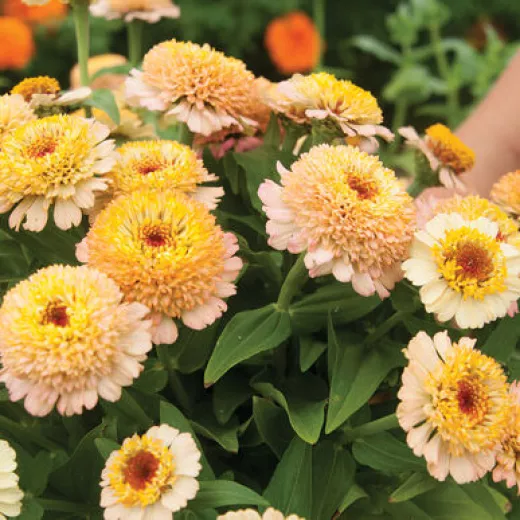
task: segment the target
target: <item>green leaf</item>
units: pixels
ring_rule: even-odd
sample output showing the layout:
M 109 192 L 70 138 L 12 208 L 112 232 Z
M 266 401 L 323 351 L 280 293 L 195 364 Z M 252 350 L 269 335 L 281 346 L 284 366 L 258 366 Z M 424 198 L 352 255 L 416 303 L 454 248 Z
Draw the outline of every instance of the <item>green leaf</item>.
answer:
M 495 328 L 481 349 L 485 353 L 500 362 L 507 363 L 517 344 L 520 336 L 520 314 L 516 314 L 513 318 L 507 316 L 498 321 Z
M 120 449 L 120 445 L 116 442 L 110 439 L 97 438 L 93 441 L 98 451 L 104 460 L 108 459 L 111 453 Z
M 145 430 L 153 425 L 153 421 L 147 414 L 141 406 L 131 394 L 129 389 L 123 389 L 121 399 L 114 403 L 110 402 L 102 401 L 102 406 L 110 416 L 121 418 L 131 425 L 134 425 L 135 429 Z
M 361 499 L 365 498 L 369 498 L 369 496 L 359 485 L 355 484 L 350 487 L 345 496 L 338 509 L 339 512 L 342 513 L 346 510 L 355 502 Z
M 389 496 L 389 501 L 395 503 L 409 500 L 436 487 L 438 482 L 427 474 L 418 473 L 414 473 Z
M 388 503 L 384 504 L 384 509 L 396 520 L 410 519 L 417 520 L 433 520 L 433 517 L 432 517 L 415 504 L 412 502 L 403 502 L 399 503 Z
M 263 440 L 271 449 L 278 459 L 280 459 L 294 436 L 294 432 L 291 426 L 287 416 L 283 409 L 266 399 L 255 396 L 253 398 L 253 417 L 259 433 Z
M 235 411 L 239 406 L 250 399 L 252 392 L 247 378 L 238 373 L 230 373 L 215 385 L 213 391 L 213 409 L 216 417 L 220 424 L 224 424 L 228 422 Z
M 359 463 L 387 474 L 397 474 L 407 471 L 425 472 L 425 464 L 424 459 L 416 457 L 408 446 L 388 433 L 384 432 L 379 434 L 356 439 L 352 447 L 352 452 L 354 457 Z
M 277 466 L 264 494 L 265 497 L 273 507 L 286 515 L 295 514 L 304 518 L 312 518 L 312 447 L 296 437 L 291 443 Z
M 274 304 L 253 310 L 237 313 L 228 323 L 218 340 L 205 372 L 204 377 L 205 386 L 209 386 L 213 384 L 235 365 L 260 353 L 277 347 L 289 337 L 291 333 L 290 321 L 288 313 L 277 309 Z
M 168 374 L 164 367 L 154 359 L 150 358 L 145 362 L 145 369 L 139 377 L 133 384 L 133 388 L 142 392 L 151 394 L 155 394 L 161 391 L 166 387 L 168 380 Z
M 327 348 L 327 344 L 316 340 L 309 336 L 301 336 L 299 339 L 299 351 L 300 355 L 299 359 L 300 363 L 300 368 L 302 372 L 306 372 L 317 360 Z
M 421 306 L 421 302 L 417 290 L 405 281 L 402 281 L 395 286 L 390 295 L 390 299 L 395 310 L 408 313 L 408 312 L 412 313 Z
M 89 78 L 92 83 L 96 79 L 104 75 L 109 74 L 116 74 L 127 75 L 133 67 L 131 64 L 123 64 L 119 65 L 110 67 L 105 67 L 99 70 Z
M 16 518 L 19 520 L 40 520 L 43 516 L 45 511 L 35 498 L 31 497 L 25 496 L 23 502 L 22 510 L 20 514 Z
M 261 375 L 251 381 L 251 386 L 265 397 L 271 399 L 285 409 L 292 427 L 299 437 L 309 444 L 315 444 L 319 438 L 323 426 L 327 392 L 326 386 L 320 378 L 309 373 L 289 378 L 278 389 L 268 376 Z
M 91 96 L 84 101 L 83 104 L 99 109 L 108 115 L 116 125 L 120 125 L 120 115 L 116 100 L 112 91 L 108 89 L 98 89 L 93 91 Z
M 202 470 L 199 476 L 199 480 L 213 480 L 215 476 L 206 458 L 201 444 L 190 423 L 180 411 L 173 405 L 164 401 L 161 401 L 160 406 L 160 420 L 161 424 L 167 424 L 177 429 L 181 432 L 186 432 L 191 434 L 195 441 L 201 453 L 201 458 Z
M 350 41 L 351 44 L 359 49 L 372 55 L 383 61 L 389 62 L 398 65 L 401 63 L 402 59 L 399 53 L 391 47 L 371 36 L 367 35 L 354 36 Z
M 218 330 L 219 325 L 218 322 L 200 331 L 196 331 L 187 327 L 182 327 L 179 332 L 179 336 L 173 347 L 169 349 L 170 357 L 173 368 L 184 374 L 190 374 L 202 368 L 207 361 L 215 342 L 215 338 Z
M 316 331 L 324 327 L 327 321 L 329 312 L 335 324 L 347 324 L 358 320 L 372 311 L 382 303 L 378 296 L 363 297 L 356 293 L 350 285 L 337 282 L 320 288 L 310 295 L 305 297 L 291 305 L 289 311 L 292 326 L 294 331 L 304 333 Z
M 356 467 L 355 463 L 348 451 L 330 441 L 325 440 L 316 446 L 313 450 L 313 460 L 312 479 L 313 483 L 312 496 L 312 514 L 311 518 L 317 520 L 330 520 L 339 509 L 346 493 L 353 483 L 354 475 Z
M 389 372 L 395 368 L 404 364 L 404 358 L 401 352 L 393 346 L 383 345 L 369 351 L 358 345 L 346 345 L 344 349 L 340 348 L 340 355 L 338 355 L 333 367 L 326 427 L 326 433 L 330 433 L 339 427 L 372 396 Z
M 217 480 L 213 481 L 204 481 L 200 483 L 200 488 L 195 498 L 188 503 L 191 510 L 201 510 L 221 507 L 238 506 L 247 506 L 251 505 L 258 506 L 269 506 L 269 502 L 264 498 L 248 488 L 235 482 L 223 480 Z

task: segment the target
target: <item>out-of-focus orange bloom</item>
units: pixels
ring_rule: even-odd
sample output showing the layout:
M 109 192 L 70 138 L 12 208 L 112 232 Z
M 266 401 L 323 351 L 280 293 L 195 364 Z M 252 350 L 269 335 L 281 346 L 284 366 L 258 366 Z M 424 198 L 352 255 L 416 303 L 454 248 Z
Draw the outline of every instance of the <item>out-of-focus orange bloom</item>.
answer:
M 312 20 L 307 14 L 297 11 L 275 19 L 268 24 L 265 34 L 265 45 L 271 59 L 280 72 L 287 74 L 310 71 L 317 65 L 322 48 L 320 36 Z
M 43 5 L 30 6 L 22 2 L 22 0 L 4 0 L 3 5 L 3 15 L 15 17 L 30 23 L 45 24 L 54 23 L 64 18 L 67 13 L 68 6 L 59 0 L 51 0 L 47 3 Z
M 23 69 L 29 63 L 35 52 L 35 45 L 31 29 L 22 21 L 16 18 L 0 16 L 0 70 L 11 69 Z

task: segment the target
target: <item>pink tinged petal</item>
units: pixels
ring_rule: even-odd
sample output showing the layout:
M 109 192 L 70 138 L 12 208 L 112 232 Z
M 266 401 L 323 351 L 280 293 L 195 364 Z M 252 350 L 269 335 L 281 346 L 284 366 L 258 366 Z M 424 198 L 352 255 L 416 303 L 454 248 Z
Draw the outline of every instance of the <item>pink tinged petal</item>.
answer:
M 137 302 L 134 302 L 127 305 L 126 308 L 127 318 L 131 321 L 135 321 L 140 320 L 147 316 L 150 313 L 149 308 L 142 304 Z
M 409 411 L 400 404 L 397 408 L 397 416 L 399 423 L 401 427 L 404 431 L 408 431 L 416 425 L 426 419 L 426 415 L 421 406 L 416 408 L 411 411 Z
M 290 240 L 300 229 L 292 222 L 281 222 L 273 220 L 268 220 L 266 226 L 266 230 L 269 236 L 268 244 L 272 247 L 278 250 L 283 250 L 287 249 Z
M 99 396 L 106 400 L 110 402 L 114 402 L 118 401 L 121 397 L 122 390 L 120 385 L 116 383 L 111 379 L 107 377 L 99 381 L 98 388 Z
M 407 436 L 407 442 L 410 447 L 413 451 L 416 456 L 422 456 L 425 447 L 428 441 L 433 430 L 432 426 L 426 422 L 424 424 L 416 428 L 410 430 Z
M 322 248 L 318 248 L 312 251 L 308 251 L 304 258 L 305 266 L 310 270 L 318 267 L 324 264 L 327 264 L 333 260 L 334 256 L 333 252 Z
M 294 254 L 298 254 L 304 250 L 307 246 L 307 240 L 302 232 L 296 232 L 291 236 L 287 242 L 287 249 L 290 253 Z
M 475 468 L 473 464 L 469 454 L 467 457 L 459 457 L 451 456 L 449 467 L 450 473 L 454 479 L 458 484 L 463 484 L 471 482 L 478 480 L 478 473 Z
M 441 458 L 444 451 L 447 451 L 446 447 L 443 443 L 442 438 L 438 434 L 433 436 L 427 444 L 424 450 L 424 456 L 427 462 L 433 464 L 438 464 Z M 449 468 L 447 465 L 446 470 L 446 476 L 447 476 Z
M 311 278 L 315 278 L 320 276 L 324 276 L 332 273 L 332 271 L 334 263 L 333 261 L 329 261 L 329 262 L 321 264 L 309 270 L 309 275 Z
M 199 486 L 198 482 L 193 478 L 181 476 L 178 476 L 172 487 L 172 489 L 162 495 L 161 500 L 162 505 L 171 511 L 175 512 L 180 510 L 187 506 L 188 501 L 194 498 L 198 492 Z
M 216 291 L 215 295 L 219 297 L 220 298 L 226 298 L 236 294 L 237 290 L 236 291 L 236 287 L 233 283 L 225 282 L 217 282 L 216 285 Z
M 516 302 L 512 302 L 508 308 L 508 309 L 507 313 L 509 317 L 513 318 L 514 316 L 520 312 L 518 307 L 518 303 L 515 301 Z
M 76 257 L 79 261 L 83 263 L 87 263 L 88 261 L 88 250 L 87 237 L 85 237 L 82 241 L 77 244 L 76 245 Z
M 56 392 L 50 395 L 45 395 L 41 393 L 41 389 L 38 387 L 33 387 L 29 392 L 24 401 L 24 406 L 28 413 L 37 417 L 43 417 L 49 414 L 52 410 L 59 396 Z
M 82 217 L 82 213 L 80 209 L 72 200 L 57 199 L 55 203 L 54 212 L 54 219 L 56 226 L 63 230 L 68 230 L 73 226 L 77 227 L 81 223 Z
M 420 141 L 420 138 L 418 134 L 414 128 L 410 126 L 406 126 L 408 127 L 402 127 L 398 129 L 398 133 L 407 140 L 411 142 L 415 142 Z
M 283 209 L 287 209 L 286 204 L 282 200 L 283 188 L 271 180 L 267 180 L 261 184 L 258 189 L 258 195 L 260 199 L 266 207 L 270 208 Z M 266 208 L 263 209 L 266 211 Z
M 225 194 L 224 189 L 220 187 L 198 187 L 194 194 L 192 196 L 194 199 L 202 203 L 211 210 L 216 209 L 220 200 Z
M 159 426 L 154 426 L 149 429 L 146 434 L 148 436 L 159 440 L 165 444 L 165 446 L 170 447 L 171 445 L 180 434 L 179 430 L 165 424 L 163 424 Z
M 374 283 L 372 279 L 368 273 L 355 273 L 352 278 L 352 285 L 355 291 L 362 296 L 367 297 L 373 295 L 375 291 L 375 287 Z
M 354 273 L 352 265 L 346 264 L 343 260 L 339 260 L 335 262 L 333 266 L 332 273 L 337 280 L 345 283 L 350 281 Z
M 158 324 L 152 326 L 152 342 L 155 344 L 172 344 L 177 340 L 178 336 L 178 330 L 176 325 L 173 319 L 165 315 L 161 315 L 161 318 Z
M 33 387 L 32 383 L 22 380 L 13 378 L 12 380 L 6 383 L 8 390 L 10 399 L 15 402 L 21 399 L 26 396 Z
M 181 317 L 184 324 L 189 327 L 195 330 L 201 330 L 210 325 L 220 318 L 227 309 L 227 304 L 219 298 L 215 297 L 211 297 L 206 303 L 195 308 L 190 311 L 184 311 Z

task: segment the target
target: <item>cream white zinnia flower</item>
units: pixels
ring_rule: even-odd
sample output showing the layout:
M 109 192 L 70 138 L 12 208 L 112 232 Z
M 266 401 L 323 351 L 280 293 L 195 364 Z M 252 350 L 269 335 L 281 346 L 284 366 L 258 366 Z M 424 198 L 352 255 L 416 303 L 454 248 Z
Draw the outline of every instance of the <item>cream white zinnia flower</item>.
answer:
M 452 344 L 446 332 L 437 333 L 432 340 L 426 333 L 421 331 L 410 342 L 404 353 L 409 362 L 402 375 L 402 386 L 398 393 L 400 403 L 397 408 L 397 417 L 402 428 L 408 433 L 407 442 L 416 456 L 425 458 L 430 475 L 443 482 L 450 474 L 458 484 L 472 482 L 482 477 L 493 468 L 497 451 L 506 430 L 510 405 L 506 378 L 500 365 L 493 359 L 474 349 L 475 339 L 463 338 L 457 343 Z
M 439 321 L 444 322 L 454 318 L 457 325 L 462 328 L 481 328 L 486 324 L 506 315 L 509 306 L 520 297 L 520 250 L 511 245 L 499 240 L 499 226 L 487 218 L 481 217 L 476 220 L 466 220 L 456 213 L 438 215 L 427 223 L 424 230 L 416 232 L 409 259 L 402 264 L 405 275 L 414 285 L 421 286 L 420 297 L 427 311 L 435 314 Z
M 93 16 L 105 18 L 109 20 L 123 18 L 125 22 L 130 22 L 133 20 L 142 20 L 149 23 L 156 23 L 162 18 L 179 18 L 181 9 L 170 0 L 98 0 L 89 7 Z
M 293 514 L 286 517 L 283 513 L 273 508 L 268 508 L 262 515 L 253 509 L 245 509 L 234 511 L 230 511 L 217 517 L 217 520 L 304 520 L 304 519 Z
M 17 468 L 16 457 L 16 453 L 6 440 L 0 440 L 0 520 L 4 520 L 8 517 L 18 517 L 21 511 L 23 494 L 18 485 L 19 478 L 15 471 Z
M 199 486 L 197 479 L 201 469 L 199 461 L 201 455 L 192 436 L 188 433 L 181 433 L 176 429 L 164 424 L 150 428 L 143 436 L 136 435 L 126 439 L 121 448 L 110 455 L 102 473 L 101 507 L 105 508 L 104 516 L 105 520 L 171 520 L 174 513 L 186 507 L 188 502 L 196 496 Z

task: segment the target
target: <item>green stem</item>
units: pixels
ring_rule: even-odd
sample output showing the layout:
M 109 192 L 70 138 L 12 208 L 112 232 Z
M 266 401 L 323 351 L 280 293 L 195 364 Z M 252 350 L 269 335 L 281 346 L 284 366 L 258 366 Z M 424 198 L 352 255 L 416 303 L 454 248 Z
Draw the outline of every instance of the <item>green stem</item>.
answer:
M 53 451 L 56 450 L 62 450 L 63 447 L 46 438 L 31 431 L 27 428 L 20 426 L 18 423 L 0 415 L 0 430 L 4 430 L 9 432 L 16 438 L 21 441 L 25 440 L 41 447 L 42 448 Z
M 376 328 L 376 330 L 369 335 L 365 340 L 365 344 L 368 345 L 373 343 L 390 331 L 390 330 L 403 321 L 407 314 L 406 312 L 398 311 Z
M 128 51 L 130 64 L 135 67 L 139 65 L 142 59 L 143 44 L 142 42 L 144 23 L 140 20 L 136 19 L 127 24 Z
M 73 15 L 76 34 L 78 61 L 80 73 L 80 81 L 82 86 L 89 86 L 90 82 L 88 68 L 88 62 L 90 51 L 90 38 L 89 15 L 89 0 L 75 0 L 73 4 Z M 87 117 L 92 117 L 91 108 L 86 105 L 85 109 Z
M 185 123 L 178 123 L 178 130 L 177 141 L 182 144 L 187 144 L 185 145 L 191 146 L 193 141 L 193 135 L 188 127 Z
M 181 380 L 171 361 L 169 350 L 169 345 L 157 345 L 156 350 L 158 358 L 168 373 L 168 379 L 170 387 L 176 397 L 181 408 L 185 411 L 191 409 L 191 399 L 188 393 L 187 393 Z
M 450 66 L 445 52 L 442 46 L 442 39 L 440 31 L 440 26 L 436 23 L 429 24 L 429 32 L 434 51 L 437 67 L 440 75 L 446 83 L 447 87 L 447 99 L 448 117 L 447 117 L 449 125 L 453 127 L 457 122 L 460 109 L 458 95 L 458 90 L 452 81 L 452 76 Z
M 404 126 L 406 122 L 408 109 L 408 101 L 404 98 L 400 98 L 396 101 L 394 114 L 392 124 L 392 130 L 395 135 L 395 140 L 391 143 L 390 148 L 391 151 L 395 151 L 399 144 L 401 139 L 398 133 L 398 129 Z
M 277 302 L 277 306 L 282 310 L 287 310 L 293 298 L 307 280 L 308 276 L 308 271 L 304 262 L 305 253 L 302 253 L 299 257 L 297 261 L 293 266 L 287 276 L 281 288 Z
M 422 193 L 426 187 L 423 183 L 419 182 L 417 178 L 416 177 L 407 189 L 408 194 L 413 197 L 415 198 Z
M 345 431 L 345 438 L 349 443 L 358 438 L 373 435 L 392 429 L 398 428 L 399 426 L 398 420 L 395 413 L 367 423 L 349 430 Z
M 321 70 L 323 62 L 324 48 L 326 25 L 325 27 L 326 0 L 313 0 L 313 17 L 316 28 L 320 37 L 320 49 L 318 61 L 314 70 L 317 71 Z
M 37 501 L 44 510 L 49 511 L 57 511 L 67 513 L 81 513 L 88 514 L 92 512 L 92 507 L 87 506 L 83 504 L 59 500 L 53 500 L 49 499 L 37 498 Z

